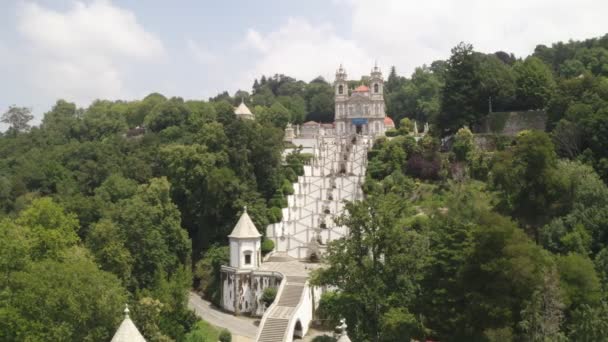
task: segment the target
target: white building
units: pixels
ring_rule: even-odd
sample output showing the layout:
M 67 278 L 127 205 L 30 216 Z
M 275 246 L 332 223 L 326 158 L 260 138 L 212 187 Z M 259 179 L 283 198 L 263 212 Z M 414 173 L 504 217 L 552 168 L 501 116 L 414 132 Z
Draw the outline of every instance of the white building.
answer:
M 336 132 L 338 135 L 347 134 L 362 134 L 374 136 L 383 135 L 386 130 L 385 123 L 385 104 L 383 94 L 383 87 L 384 81 L 380 70 L 377 65 L 371 70 L 370 86 L 360 85 L 349 93 L 346 70 L 341 65 L 336 73 L 336 78 L 334 83 L 335 93 L 335 122 Z
M 261 260 L 261 234 L 259 233 L 247 212 L 247 208 L 244 206 L 244 210 L 240 218 L 229 236 L 230 254 L 230 266 L 240 270 L 247 269 L 251 270 L 259 267 Z
M 124 315 L 124 319 L 110 342 L 146 342 L 144 338 L 139 331 L 129 316 L 129 310 L 127 306 L 125 306 Z
M 282 278 L 275 273 L 259 270 L 262 261 L 261 256 L 261 235 L 250 218 L 245 207 L 239 219 L 229 237 L 230 257 L 230 265 L 221 267 L 221 307 L 232 313 L 260 316 L 264 313 L 264 304 L 262 300 L 263 290 L 269 287 L 278 287 Z
M 234 109 L 234 113 L 237 117 L 238 118 L 251 120 L 255 119 L 254 115 L 253 114 L 250 110 L 244 103 L 242 100 L 240 105 Z

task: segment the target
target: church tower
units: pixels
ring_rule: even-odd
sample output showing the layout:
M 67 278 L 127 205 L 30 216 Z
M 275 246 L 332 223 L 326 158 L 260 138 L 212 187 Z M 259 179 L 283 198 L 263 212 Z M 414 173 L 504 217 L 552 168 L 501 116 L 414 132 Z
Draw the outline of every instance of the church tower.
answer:
M 348 90 L 347 75 L 345 70 L 341 64 L 336 72 L 336 76 L 334 84 L 335 92 L 335 117 L 337 124 L 336 128 L 337 132 L 344 132 L 345 128 L 343 123 L 337 120 L 345 119 L 347 110 L 346 111 L 347 102 L 349 97 Z
M 374 67 L 371 72 L 370 79 L 371 90 L 372 110 L 372 114 L 374 117 L 383 118 L 385 117 L 385 113 L 383 92 L 384 82 L 381 72 L 376 62 Z
M 384 81 L 382 77 L 382 73 L 376 63 L 374 67 L 371 72 L 371 76 L 370 80 L 371 88 L 372 99 L 377 100 L 375 99 L 382 98 L 383 96 L 383 87 Z

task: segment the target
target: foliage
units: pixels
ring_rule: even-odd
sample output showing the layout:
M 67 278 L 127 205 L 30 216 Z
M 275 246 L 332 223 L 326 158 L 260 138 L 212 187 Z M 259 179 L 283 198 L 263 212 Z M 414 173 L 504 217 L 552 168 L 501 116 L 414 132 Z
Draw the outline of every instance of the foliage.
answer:
M 208 323 L 203 321 L 198 321 L 195 326 L 194 329 L 187 334 L 184 339 L 184 342 L 215 342 L 219 340 L 220 336 L 220 331 Z
M 519 108 L 536 109 L 546 108 L 553 94 L 555 83 L 553 76 L 549 67 L 536 57 L 528 57 L 525 61 L 516 63 L 513 68 L 516 77 L 515 81 L 516 87 L 516 97 Z
M 194 271 L 194 277 L 195 285 L 199 285 L 196 288 L 203 293 L 204 297 L 212 301 L 214 304 L 219 305 L 220 301 L 220 294 L 221 286 L 220 271 L 222 265 L 229 265 L 230 260 L 229 253 L 229 248 L 225 246 L 212 245 L 205 253 L 203 258 L 196 263 Z
M 458 130 L 455 136 L 454 143 L 452 149 L 455 154 L 457 160 L 462 161 L 470 161 L 473 157 L 475 147 L 473 135 L 469 129 L 465 127 Z
M 357 327 L 350 330 L 350 336 L 355 340 L 369 339 L 374 340 L 383 340 L 403 330 L 382 330 L 383 324 L 387 327 L 399 327 L 406 323 L 413 328 L 407 332 L 414 336 L 418 335 L 420 322 L 408 313 L 408 306 L 416 298 L 420 270 L 424 264 L 424 257 L 427 253 L 428 243 L 424 236 L 415 230 L 401 225 L 399 219 L 406 211 L 402 202 L 395 201 L 396 194 L 385 194 L 374 192 L 363 202 L 345 204 L 347 212 L 337 222 L 350 228 L 348 238 L 329 243 L 327 259 L 328 267 L 319 270 L 315 275 L 314 284 L 334 286 L 340 290 L 337 305 L 324 309 L 337 308 L 345 316 L 350 326 Z M 336 318 L 337 312 L 326 314 Z M 393 308 L 401 308 L 398 313 Z
M 231 342 L 232 340 L 232 336 L 230 332 L 228 330 L 224 329 L 220 332 L 219 339 L 219 341 L 222 342 Z
M 264 289 L 261 300 L 268 307 L 273 303 L 276 297 L 277 293 L 277 288 L 272 287 L 268 287 Z
M 263 255 L 265 255 L 274 250 L 275 245 L 273 240 L 272 240 L 265 238 L 262 243 L 261 246 L 261 251 Z
M 100 270 L 87 255 L 86 251 L 74 246 L 64 254 L 64 260 L 60 261 L 48 259 L 33 263 L 11 275 L 10 285 L 4 289 L 0 302 L 0 340 L 24 340 L 89 341 L 108 340 L 113 334 L 119 322 L 126 298 L 126 294 L 118 279 L 112 274 Z
M 31 108 L 13 106 L 9 106 L 9 109 L 4 113 L 3 113 L 0 121 L 10 125 L 10 129 L 16 132 L 21 132 L 28 131 L 30 128 L 29 122 L 35 117 L 31 114 Z
M 556 167 L 557 159 L 552 142 L 546 133 L 537 131 L 524 131 L 517 137 L 515 147 L 511 150 L 499 153 L 492 169 L 492 184 L 495 189 L 500 191 L 501 197 L 500 207 L 506 212 L 512 215 L 524 224 L 533 228 L 535 235 L 537 227 L 547 222 L 555 210 L 559 197 L 561 184 L 556 173 Z

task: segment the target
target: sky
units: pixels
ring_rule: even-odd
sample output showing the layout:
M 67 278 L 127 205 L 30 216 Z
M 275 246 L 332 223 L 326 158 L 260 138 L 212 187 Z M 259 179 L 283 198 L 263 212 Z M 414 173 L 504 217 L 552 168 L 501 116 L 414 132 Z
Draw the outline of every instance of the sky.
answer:
M 352 80 L 368 74 L 376 61 L 385 74 L 393 64 L 399 74 L 409 76 L 416 67 L 449 57 L 451 48 L 463 41 L 473 44 L 475 50 L 488 53 L 503 50 L 522 58 L 532 53 L 537 44 L 549 45 L 554 42 L 598 37 L 608 33 L 608 0 L 517 0 L 505 1 L 483 0 L 315 0 L 297 1 L 273 0 L 171 0 L 0 0 L 0 113 L 12 105 L 32 107 L 37 123 L 58 99 L 64 99 L 85 107 L 96 99 L 127 100 L 140 99 L 153 92 L 190 99 L 204 99 L 226 90 L 232 94 L 239 89 L 250 91 L 255 77 L 280 73 L 307 81 L 321 75 L 330 81 L 341 62 Z

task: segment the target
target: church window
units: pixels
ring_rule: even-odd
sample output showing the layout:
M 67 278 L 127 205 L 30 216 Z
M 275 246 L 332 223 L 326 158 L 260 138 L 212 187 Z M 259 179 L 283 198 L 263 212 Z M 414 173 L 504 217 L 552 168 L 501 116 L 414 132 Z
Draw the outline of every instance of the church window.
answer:
M 343 94 L 343 85 L 339 85 L 338 88 L 338 92 L 340 95 Z
M 379 86 L 376 82 L 376 84 L 374 84 L 374 92 L 377 93 L 379 92 Z

